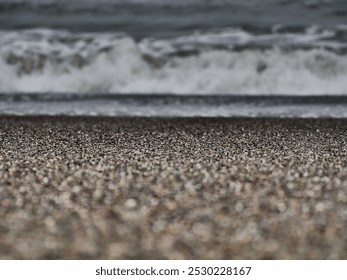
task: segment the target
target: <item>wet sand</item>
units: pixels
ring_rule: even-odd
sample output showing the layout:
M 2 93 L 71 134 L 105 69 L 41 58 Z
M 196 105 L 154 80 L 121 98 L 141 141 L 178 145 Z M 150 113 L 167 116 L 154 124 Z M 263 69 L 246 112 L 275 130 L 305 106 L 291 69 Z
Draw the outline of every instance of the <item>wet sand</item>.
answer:
M 247 119 L 170 119 L 71 117 L 0 117 L 0 258 L 5 259 L 347 259 L 347 120 Z

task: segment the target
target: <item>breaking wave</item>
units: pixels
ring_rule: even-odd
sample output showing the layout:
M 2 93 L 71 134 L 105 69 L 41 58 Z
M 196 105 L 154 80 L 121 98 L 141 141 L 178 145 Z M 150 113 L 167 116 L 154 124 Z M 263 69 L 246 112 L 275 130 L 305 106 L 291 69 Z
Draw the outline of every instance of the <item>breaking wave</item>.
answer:
M 347 85 L 346 26 L 341 26 L 336 31 L 312 27 L 301 32 L 292 32 L 276 27 L 269 34 L 253 34 L 240 29 L 228 29 L 203 34 L 197 33 L 170 39 L 154 39 L 149 38 L 138 41 L 124 34 L 108 33 L 74 33 L 41 29 L 21 31 L 2 31 L 0 35 L 0 92 L 35 92 L 39 93 L 60 92 L 101 93 L 128 93 L 227 94 L 346 94 Z

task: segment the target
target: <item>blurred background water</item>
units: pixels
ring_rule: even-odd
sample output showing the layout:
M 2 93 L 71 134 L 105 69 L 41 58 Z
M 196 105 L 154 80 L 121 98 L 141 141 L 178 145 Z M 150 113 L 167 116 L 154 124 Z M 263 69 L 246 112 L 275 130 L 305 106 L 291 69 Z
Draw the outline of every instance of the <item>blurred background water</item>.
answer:
M 346 24 L 347 8 L 347 2 L 343 0 L 209 0 L 177 0 L 173 1 L 167 0 L 0 0 L 0 24 L 3 29 L 44 28 L 62 29 L 73 31 L 100 31 L 125 32 L 139 38 L 151 36 L 176 36 L 186 31 L 191 31 L 230 27 L 246 27 L 252 29 L 270 29 L 276 25 L 282 25 L 296 29 L 312 25 L 330 27 Z
M 201 100 L 205 96 L 345 96 L 347 91 L 347 2 L 343 0 L 205 0 L 53 0 L 0 0 L 0 91 L 2 95 L 0 113 L 24 110 L 21 106 L 12 106 L 12 102 L 23 102 L 23 98 L 8 99 L 11 95 L 31 97 L 30 93 L 38 93 L 46 102 L 56 94 L 66 97 L 68 102 L 70 94 L 91 95 L 98 99 L 121 94 L 132 95 L 136 101 L 135 94 L 157 95 L 162 94 L 177 94 L 185 96 L 195 96 Z M 124 104 L 107 114 L 116 115 L 125 108 Z M 29 107 L 30 111 L 40 112 L 38 107 Z M 84 107 L 75 100 L 74 107 L 79 108 Z M 230 110 L 226 109 L 222 115 L 227 115 Z

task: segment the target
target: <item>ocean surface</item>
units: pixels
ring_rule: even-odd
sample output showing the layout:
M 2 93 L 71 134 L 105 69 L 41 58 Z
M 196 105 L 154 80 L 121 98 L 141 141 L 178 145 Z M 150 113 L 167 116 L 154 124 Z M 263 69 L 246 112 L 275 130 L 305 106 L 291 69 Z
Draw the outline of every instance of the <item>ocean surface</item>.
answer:
M 0 114 L 37 114 L 175 116 L 248 116 L 347 117 L 347 4 L 345 0 L 141 0 L 0 0 Z

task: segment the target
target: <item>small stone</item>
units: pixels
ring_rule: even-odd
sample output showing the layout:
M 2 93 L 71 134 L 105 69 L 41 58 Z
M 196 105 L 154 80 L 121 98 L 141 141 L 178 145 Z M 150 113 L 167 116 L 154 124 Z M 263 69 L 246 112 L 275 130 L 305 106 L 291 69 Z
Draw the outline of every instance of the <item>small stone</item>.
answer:
M 125 206 L 130 209 L 135 208 L 137 205 L 137 201 L 134 199 L 129 199 L 125 202 Z

